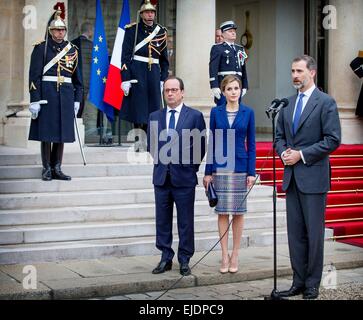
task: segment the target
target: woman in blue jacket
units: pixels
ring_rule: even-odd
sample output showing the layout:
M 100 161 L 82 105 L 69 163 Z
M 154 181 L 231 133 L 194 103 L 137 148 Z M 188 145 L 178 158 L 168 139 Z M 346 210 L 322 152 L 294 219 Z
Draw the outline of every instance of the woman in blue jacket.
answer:
M 225 273 L 229 272 L 234 273 L 238 271 L 238 254 L 241 242 L 244 219 L 244 215 L 247 211 L 246 204 L 246 198 L 247 188 L 251 188 L 255 180 L 255 167 L 256 159 L 255 136 L 255 128 L 254 113 L 252 109 L 238 102 L 241 92 L 242 83 L 236 76 L 230 75 L 224 78 L 221 84 L 221 90 L 225 96 L 227 103 L 223 105 L 212 108 L 210 116 L 210 131 L 207 162 L 203 184 L 206 189 L 212 180 L 218 197 L 218 203 L 214 210 L 218 215 L 218 227 L 221 240 L 222 256 L 222 260 L 220 272 Z M 230 214 L 232 217 L 233 250 L 230 256 L 228 252 L 228 232 L 226 232 L 229 225 L 229 218 Z

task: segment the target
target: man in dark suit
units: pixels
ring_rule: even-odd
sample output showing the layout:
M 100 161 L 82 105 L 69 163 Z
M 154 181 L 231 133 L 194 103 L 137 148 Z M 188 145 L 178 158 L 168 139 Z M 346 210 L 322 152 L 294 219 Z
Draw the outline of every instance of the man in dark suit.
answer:
M 285 166 L 283 182 L 283 189 L 286 193 L 288 244 L 289 242 L 290 259 L 293 271 L 293 281 L 292 286 L 289 290 L 280 292 L 280 296 L 287 297 L 303 293 L 303 299 L 314 299 L 318 297 L 323 267 L 325 219 L 325 212 L 327 193 L 330 187 L 330 171 L 329 154 L 339 147 L 341 138 L 341 131 L 339 117 L 336 103 L 333 98 L 317 89 L 314 83 L 314 78 L 316 74 L 316 62 L 312 57 L 304 55 L 293 60 L 292 67 L 292 78 L 294 87 L 298 90 L 298 94 L 290 97 L 288 106 L 280 112 L 277 123 L 276 136 L 276 148 Z
M 195 188 L 198 182 L 196 173 L 205 154 L 205 146 L 206 142 L 205 135 L 205 123 L 202 113 L 183 104 L 184 84 L 180 78 L 169 76 L 164 83 L 164 95 L 167 107 L 150 114 L 148 125 L 148 149 L 154 160 L 153 181 L 155 194 L 156 216 L 156 247 L 162 252 L 161 259 L 158 265 L 151 273 L 156 274 L 171 270 L 174 253 L 172 247 L 173 237 L 172 233 L 173 219 L 173 206 L 175 202 L 177 210 L 177 222 L 179 239 L 178 252 L 178 259 L 180 266 L 180 273 L 185 276 L 191 273 L 189 262 L 194 253 L 194 212 Z

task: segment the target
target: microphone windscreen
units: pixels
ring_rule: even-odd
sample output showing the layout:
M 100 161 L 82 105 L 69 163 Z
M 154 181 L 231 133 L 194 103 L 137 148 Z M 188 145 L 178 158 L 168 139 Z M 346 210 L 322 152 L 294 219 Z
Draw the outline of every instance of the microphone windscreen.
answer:
M 280 103 L 284 105 L 282 106 L 285 107 L 289 104 L 289 102 L 287 98 L 282 98 L 284 99 L 281 99 Z

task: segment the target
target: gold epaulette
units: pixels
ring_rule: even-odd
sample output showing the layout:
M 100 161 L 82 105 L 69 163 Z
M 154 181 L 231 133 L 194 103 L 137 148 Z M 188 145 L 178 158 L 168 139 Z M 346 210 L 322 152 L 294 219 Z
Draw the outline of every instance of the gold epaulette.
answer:
M 137 24 L 135 23 L 137 22 L 135 22 L 125 25 L 125 28 L 129 28 Z
M 40 40 L 42 41 L 38 41 L 31 45 L 36 46 L 46 41 L 44 40 Z

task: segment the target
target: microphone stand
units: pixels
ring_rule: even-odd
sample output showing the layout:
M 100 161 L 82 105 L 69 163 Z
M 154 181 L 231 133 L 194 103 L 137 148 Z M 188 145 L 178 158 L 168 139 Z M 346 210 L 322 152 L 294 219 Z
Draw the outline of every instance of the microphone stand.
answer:
M 272 134 L 273 156 L 273 254 L 274 276 L 274 287 L 270 295 L 264 298 L 266 300 L 286 300 L 280 296 L 277 290 L 277 237 L 276 232 L 277 234 L 276 227 L 276 201 L 277 197 L 276 186 L 276 170 L 275 151 L 276 153 L 275 144 L 275 120 L 276 116 L 281 109 L 282 108 L 274 108 L 267 111 L 266 112 L 269 119 L 270 117 L 269 111 L 271 113 L 272 127 Z

